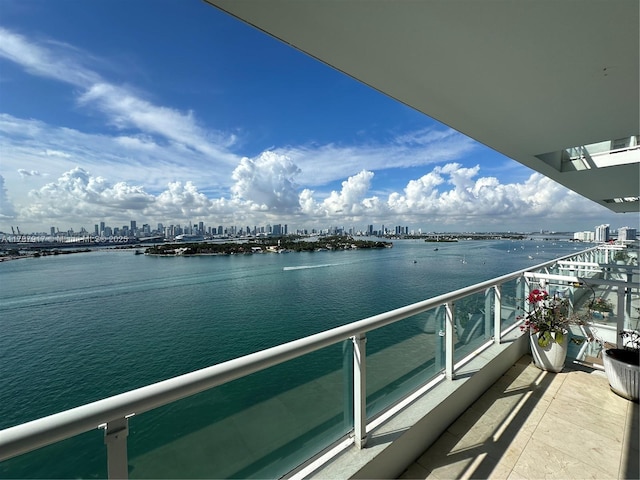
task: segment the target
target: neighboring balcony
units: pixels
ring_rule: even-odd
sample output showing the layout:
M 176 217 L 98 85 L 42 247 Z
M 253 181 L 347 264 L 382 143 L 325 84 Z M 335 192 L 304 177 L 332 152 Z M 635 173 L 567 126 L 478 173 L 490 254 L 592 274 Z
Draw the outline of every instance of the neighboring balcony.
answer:
M 621 246 L 602 246 L 559 259 L 343 326 L 34 421 L 0 431 L 0 460 L 9 465 L 50 464 L 69 463 L 84 455 L 99 459 L 100 470 L 72 472 L 70 476 L 108 476 L 112 478 L 276 478 L 281 477 L 358 478 L 432 478 L 494 476 L 534 478 L 548 474 L 527 468 L 530 450 L 567 466 L 565 479 L 578 470 L 553 442 L 548 454 L 538 450 L 547 431 L 556 443 L 563 437 L 554 433 L 555 418 L 575 409 L 574 416 L 558 423 L 569 437 L 592 416 L 598 429 L 607 430 L 601 419 L 603 409 L 612 415 L 609 425 L 619 447 L 618 460 L 591 466 L 613 478 L 626 478 L 634 472 L 626 458 L 637 458 L 637 442 L 623 440 L 635 434 L 626 427 L 638 423 L 637 405 L 611 394 L 597 364 L 598 348 L 588 342 L 573 349 L 566 372 L 551 375 L 528 365 L 528 340 L 518 328 L 528 290 L 542 286 L 569 299 L 575 310 L 582 309 L 591 295 L 606 296 L 615 306 L 612 316 L 596 319 L 597 329 L 615 343 L 618 329 L 637 328 L 638 284 L 637 251 L 631 251 L 625 264 L 614 263 L 613 256 Z M 227 387 L 237 381 L 255 400 L 250 407 L 235 412 L 226 400 Z M 582 434 L 584 451 L 570 457 L 591 463 L 596 457 L 589 439 L 601 438 Z M 596 405 L 592 414 L 583 404 Z M 578 328 L 573 334 L 578 337 L 586 333 Z

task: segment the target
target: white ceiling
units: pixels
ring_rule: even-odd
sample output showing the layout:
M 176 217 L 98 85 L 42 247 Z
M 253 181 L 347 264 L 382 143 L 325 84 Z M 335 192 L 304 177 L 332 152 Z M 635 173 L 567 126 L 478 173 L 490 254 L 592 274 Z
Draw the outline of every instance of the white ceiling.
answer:
M 640 2 L 636 0 L 379 0 L 205 0 L 213 5 L 385 94 L 402 102 L 549 177 L 590 199 L 615 211 L 640 211 L 640 202 L 608 203 L 608 199 L 639 196 L 640 192 L 640 149 L 631 152 L 632 163 L 601 168 L 562 172 L 537 157 L 568 148 L 627 137 L 640 134 L 640 36 Z

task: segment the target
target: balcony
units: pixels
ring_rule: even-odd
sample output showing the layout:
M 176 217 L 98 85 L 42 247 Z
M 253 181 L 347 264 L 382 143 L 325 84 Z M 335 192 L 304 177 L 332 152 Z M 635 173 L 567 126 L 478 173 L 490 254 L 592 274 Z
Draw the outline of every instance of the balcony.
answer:
M 521 478 L 525 479 L 546 478 L 569 479 L 600 478 L 640 478 L 638 452 L 640 435 L 639 428 L 638 404 L 630 402 L 616 395 L 609 390 L 606 378 L 601 372 L 582 368 L 574 364 L 568 365 L 562 373 L 554 374 L 541 371 L 532 365 L 530 356 L 525 355 L 509 370 L 439 437 L 437 441 L 402 474 L 400 478 Z
M 625 478 L 635 472 L 625 464 L 627 458 L 637 458 L 637 443 L 624 441 L 626 425 L 637 425 L 637 406 L 610 393 L 597 367 L 598 351 L 589 343 L 575 349 L 564 373 L 552 375 L 527 366 L 528 342 L 518 328 L 527 291 L 544 283 L 547 289 L 569 298 L 574 309 L 581 309 L 592 293 L 610 298 L 616 307 L 613 316 L 596 320 L 598 332 L 616 341 L 616 331 L 636 323 L 635 309 L 639 304 L 636 251 L 628 262 L 618 265 L 612 258 L 620 246 L 601 246 L 536 266 L 256 353 L 0 431 L 0 460 L 7 463 L 71 462 L 75 455 L 99 457 L 102 471 L 76 472 L 77 476 L 204 478 L 313 478 L 381 478 L 454 475 L 467 476 L 501 475 L 507 471 L 526 478 L 540 477 L 517 462 L 525 462 L 551 420 L 569 406 L 578 411 L 564 426 L 571 438 L 578 422 L 603 418 L 599 409 L 589 414 L 582 404 L 615 409 L 608 424 L 619 444 L 618 464 L 597 463 L 609 477 Z M 250 406 L 232 413 L 216 415 L 225 405 L 226 386 L 239 381 L 254 401 Z M 554 447 L 549 455 L 567 465 L 567 477 L 574 465 Z M 584 451 L 576 457 L 585 460 L 595 458 L 582 433 Z M 198 418 L 194 428 L 185 428 L 186 418 Z M 152 447 L 140 448 L 143 439 L 156 440 Z M 437 453 L 449 447 L 446 457 Z M 587 334 L 576 330 L 576 338 Z

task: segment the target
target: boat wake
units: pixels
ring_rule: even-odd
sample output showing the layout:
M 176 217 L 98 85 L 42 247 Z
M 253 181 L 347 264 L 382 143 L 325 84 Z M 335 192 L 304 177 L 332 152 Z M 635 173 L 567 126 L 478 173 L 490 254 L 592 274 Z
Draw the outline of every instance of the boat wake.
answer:
M 322 264 L 318 265 L 305 265 L 301 266 L 283 267 L 283 271 L 299 270 L 317 268 L 327 267 L 341 265 L 339 264 Z

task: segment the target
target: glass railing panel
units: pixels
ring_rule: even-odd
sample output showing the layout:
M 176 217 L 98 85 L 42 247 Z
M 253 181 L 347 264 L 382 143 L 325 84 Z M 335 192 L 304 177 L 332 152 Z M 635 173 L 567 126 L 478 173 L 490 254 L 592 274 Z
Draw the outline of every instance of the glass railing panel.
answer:
M 19 478 L 65 479 L 82 478 L 107 478 L 107 451 L 104 442 L 104 430 L 96 429 L 10 459 L 0 462 L 0 479 Z
M 582 316 L 587 322 L 596 325 L 600 324 L 605 325 L 617 325 L 617 317 L 618 287 L 606 285 L 592 285 L 590 286 L 584 286 L 580 288 L 582 294 L 580 300 L 575 303 L 574 308 L 575 313 Z
M 639 283 L 637 281 L 633 284 L 637 288 L 631 289 L 627 289 L 627 295 L 625 299 L 625 321 L 624 328 L 628 330 L 640 331 L 640 290 L 638 287 Z
M 483 344 L 490 340 L 493 334 L 494 315 L 493 312 L 493 288 L 486 291 L 467 296 L 455 302 L 454 308 L 455 314 L 455 326 L 454 331 L 455 337 L 454 364 L 461 360 Z
M 573 296 L 573 312 L 574 318 L 584 325 L 574 325 L 571 329 L 571 335 L 572 341 L 569 346 L 568 357 L 589 364 L 597 364 L 602 365 L 602 351 L 605 344 L 615 344 L 617 340 L 617 287 L 605 285 L 593 285 L 589 286 L 581 286 L 574 289 Z
M 444 347 L 444 337 L 445 307 L 441 306 L 367 333 L 367 416 L 369 417 L 387 408 L 433 378 L 444 369 L 445 362 Z
M 129 450 L 130 478 L 279 478 L 352 430 L 352 343 L 346 341 L 176 402 L 130 419 Z
M 519 278 L 506 282 L 501 285 L 501 332 L 519 322 L 524 312 L 523 308 L 524 296 L 524 279 L 520 276 Z

